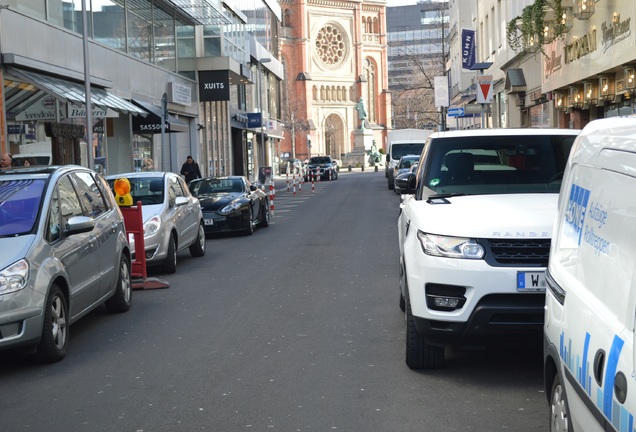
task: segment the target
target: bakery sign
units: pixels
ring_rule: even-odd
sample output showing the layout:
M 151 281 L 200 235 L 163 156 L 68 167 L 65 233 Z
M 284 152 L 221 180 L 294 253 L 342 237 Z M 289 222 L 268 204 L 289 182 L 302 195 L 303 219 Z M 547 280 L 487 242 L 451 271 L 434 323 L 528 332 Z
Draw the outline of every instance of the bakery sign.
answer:
M 84 106 L 77 106 L 70 104 L 65 104 L 57 103 L 58 109 L 56 116 L 56 98 L 49 96 L 44 96 L 21 112 L 16 114 L 15 121 L 53 121 L 64 118 L 81 118 L 86 117 L 86 110 Z M 95 118 L 118 117 L 119 115 L 116 111 L 96 107 L 91 110 L 91 116 Z

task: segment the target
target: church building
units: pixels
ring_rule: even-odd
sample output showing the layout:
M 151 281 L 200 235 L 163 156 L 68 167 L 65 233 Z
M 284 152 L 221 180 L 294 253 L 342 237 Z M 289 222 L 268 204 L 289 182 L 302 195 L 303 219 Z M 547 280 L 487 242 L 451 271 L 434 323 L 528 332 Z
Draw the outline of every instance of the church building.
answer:
M 283 122 L 286 126 L 285 137 L 280 143 L 278 156 L 305 159 L 315 155 L 327 155 L 340 160 L 345 165 L 368 164 L 368 153 L 376 149 L 386 148 L 387 131 L 391 126 L 391 95 L 388 91 L 386 23 L 386 1 L 361 0 L 281 0 L 282 26 L 280 35 L 281 59 L 285 72 L 282 94 Z

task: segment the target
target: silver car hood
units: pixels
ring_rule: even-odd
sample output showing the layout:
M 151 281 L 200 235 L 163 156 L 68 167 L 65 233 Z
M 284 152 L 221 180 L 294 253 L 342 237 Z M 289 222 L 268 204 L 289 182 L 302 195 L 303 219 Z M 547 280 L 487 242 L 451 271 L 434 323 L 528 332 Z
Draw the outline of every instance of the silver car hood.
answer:
M 29 234 L 16 237 L 6 237 L 2 238 L 2 248 L 0 248 L 0 271 L 9 265 L 25 257 L 32 245 L 35 238 L 35 234 Z

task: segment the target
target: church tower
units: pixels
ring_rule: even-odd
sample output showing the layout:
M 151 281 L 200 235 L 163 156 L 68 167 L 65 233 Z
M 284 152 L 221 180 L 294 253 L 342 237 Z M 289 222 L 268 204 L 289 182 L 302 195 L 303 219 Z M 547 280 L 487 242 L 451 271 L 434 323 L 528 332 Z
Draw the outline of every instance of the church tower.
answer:
M 391 99 L 388 90 L 386 24 L 386 1 L 310 0 L 279 0 L 282 11 L 281 44 L 281 60 L 285 69 L 285 80 L 283 84 L 283 121 L 286 126 L 285 139 L 281 141 L 280 152 L 303 160 L 313 155 L 329 155 L 346 163 L 355 147 L 359 153 L 360 148 L 355 138 L 363 127 L 368 138 L 366 150 L 370 150 L 370 142 L 374 141 L 378 149 L 385 147 L 387 131 L 391 124 Z M 361 97 L 367 114 L 362 126 L 358 108 Z

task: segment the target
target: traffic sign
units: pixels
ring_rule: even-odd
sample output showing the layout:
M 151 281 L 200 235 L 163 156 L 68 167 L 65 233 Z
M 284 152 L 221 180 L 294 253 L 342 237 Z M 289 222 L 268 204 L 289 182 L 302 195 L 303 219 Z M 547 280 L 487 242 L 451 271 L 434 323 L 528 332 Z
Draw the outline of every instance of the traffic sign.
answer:
M 477 77 L 477 88 L 476 103 L 492 103 L 493 97 L 493 81 L 491 75 L 482 75 Z
M 460 117 L 464 116 L 464 108 L 462 107 L 449 107 L 447 113 L 449 117 Z

